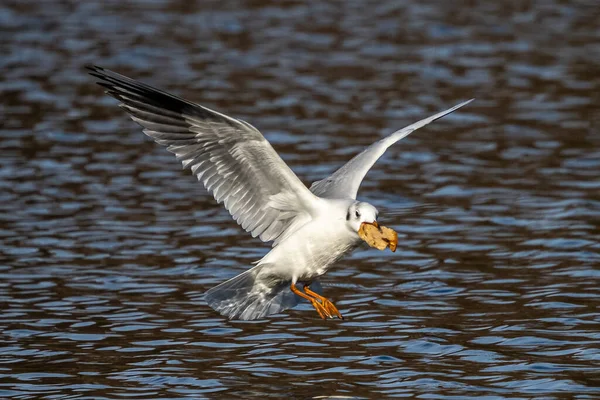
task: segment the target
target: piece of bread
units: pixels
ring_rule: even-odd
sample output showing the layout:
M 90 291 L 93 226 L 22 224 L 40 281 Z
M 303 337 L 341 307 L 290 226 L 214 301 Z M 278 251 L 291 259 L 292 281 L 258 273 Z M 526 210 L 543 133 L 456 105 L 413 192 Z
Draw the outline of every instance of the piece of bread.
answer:
M 359 230 L 359 236 L 372 247 L 376 248 L 380 250 L 385 250 L 388 246 L 393 253 L 397 247 L 398 237 L 397 233 L 393 230 L 384 226 L 378 227 L 374 225 L 364 223 Z

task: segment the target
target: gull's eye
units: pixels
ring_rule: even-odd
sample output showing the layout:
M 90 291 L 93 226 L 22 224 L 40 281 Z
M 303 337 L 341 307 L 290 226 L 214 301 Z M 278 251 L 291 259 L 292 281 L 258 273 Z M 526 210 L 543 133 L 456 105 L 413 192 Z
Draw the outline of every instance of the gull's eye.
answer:
M 355 212 L 355 215 L 357 219 L 361 217 L 359 216 L 361 216 L 359 211 L 357 209 Z

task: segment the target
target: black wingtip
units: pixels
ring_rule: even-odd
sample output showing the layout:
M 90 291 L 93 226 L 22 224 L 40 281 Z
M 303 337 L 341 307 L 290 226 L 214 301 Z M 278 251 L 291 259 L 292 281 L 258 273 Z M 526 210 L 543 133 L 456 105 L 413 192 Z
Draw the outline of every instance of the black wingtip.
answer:
M 99 66 L 91 64 L 87 64 L 83 67 L 91 74 L 96 73 L 100 73 L 104 71 L 105 69 Z M 89 72 L 90 71 L 92 72 Z
M 105 89 L 105 93 L 124 103 L 133 102 L 140 102 L 174 112 L 179 113 L 192 110 L 195 115 L 206 117 L 210 112 L 195 104 L 146 84 L 105 68 L 95 65 L 84 65 L 90 75 L 98 79 L 97 84 Z
M 185 113 L 204 119 L 209 119 L 231 125 L 234 120 L 229 118 L 184 99 L 163 91 L 144 83 L 96 65 L 86 65 L 85 67 L 90 75 L 98 79 L 97 84 L 105 89 L 105 93 L 125 104 L 131 105 L 135 107 L 139 107 L 141 102 L 151 106 L 180 114 Z
M 101 82 L 106 81 L 108 76 L 112 71 L 106 69 L 102 67 L 95 65 L 89 64 L 84 66 L 84 67 L 90 75 L 101 80 L 102 81 L 97 82 L 95 82 L 102 86 L 103 86 Z

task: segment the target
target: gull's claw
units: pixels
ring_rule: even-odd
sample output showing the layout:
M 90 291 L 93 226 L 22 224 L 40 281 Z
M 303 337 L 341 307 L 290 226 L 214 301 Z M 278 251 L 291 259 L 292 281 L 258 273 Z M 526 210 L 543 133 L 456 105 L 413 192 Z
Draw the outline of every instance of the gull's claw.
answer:
M 322 307 L 326 310 L 329 317 L 333 319 L 333 315 L 337 316 L 338 318 L 343 319 L 343 317 L 339 311 L 331 301 L 324 297 L 311 290 L 307 284 L 304 288 L 305 293 L 310 296 L 317 299 L 321 302 Z
M 311 290 L 306 284 L 304 287 L 304 293 L 299 290 L 293 282 L 290 287 L 293 293 L 309 301 L 313 306 L 319 314 L 322 319 L 332 318 L 336 316 L 341 319 L 343 319 L 341 314 L 331 301 L 324 297 Z
M 328 310 L 320 303 L 315 299 L 314 299 L 310 302 L 317 311 L 321 317 L 323 319 L 332 318 L 332 316 Z
M 307 293 L 315 293 L 309 290 L 306 294 L 302 292 L 298 289 L 294 283 L 292 283 L 290 289 L 291 288 L 292 292 L 301 297 L 309 301 L 313 306 L 319 314 L 322 319 L 332 318 L 333 316 L 325 305 L 319 302 L 318 298 L 312 296 Z M 307 291 L 307 287 L 305 285 L 304 290 Z

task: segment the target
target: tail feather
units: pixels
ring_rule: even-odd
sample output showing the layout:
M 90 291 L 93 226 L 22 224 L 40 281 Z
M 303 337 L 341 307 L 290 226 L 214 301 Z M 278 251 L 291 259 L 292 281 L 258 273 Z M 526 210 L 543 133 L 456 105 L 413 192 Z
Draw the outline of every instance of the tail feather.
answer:
M 231 319 L 251 320 L 263 318 L 269 315 L 278 313 L 296 306 L 301 299 L 290 290 L 291 281 L 278 279 L 269 274 L 265 264 L 256 266 L 245 272 L 207 291 L 205 295 L 205 299 L 209 306 L 221 314 Z M 311 285 L 311 289 L 320 294 L 321 288 L 317 281 Z

